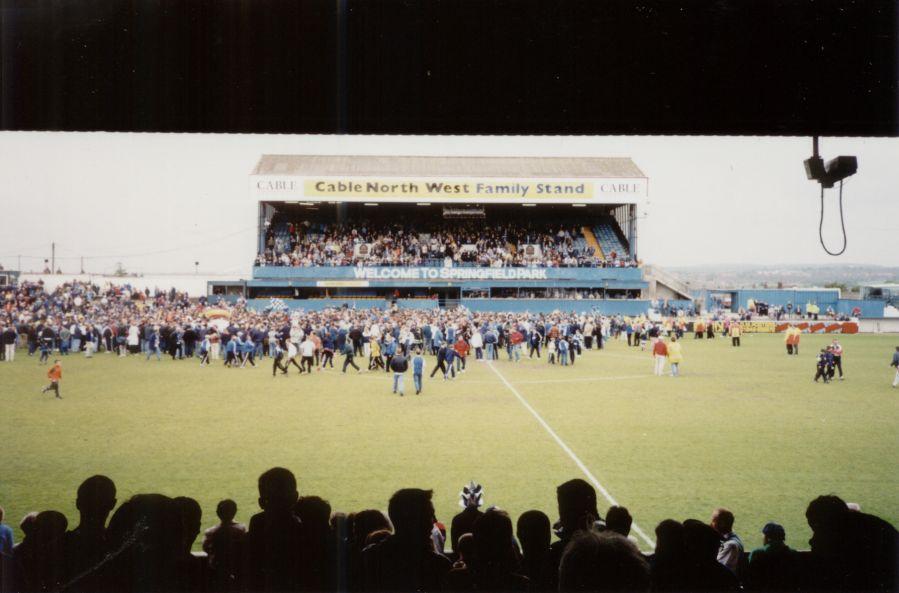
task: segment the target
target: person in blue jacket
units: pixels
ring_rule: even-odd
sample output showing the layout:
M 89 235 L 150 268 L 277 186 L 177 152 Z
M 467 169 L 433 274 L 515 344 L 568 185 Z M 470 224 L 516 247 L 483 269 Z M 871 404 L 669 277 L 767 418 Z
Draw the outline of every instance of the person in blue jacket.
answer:
M 325 368 L 329 366 L 334 369 L 333 360 L 335 345 L 333 336 L 330 331 L 324 331 L 322 338 L 322 350 L 321 367 Z
M 232 367 L 237 363 L 238 343 L 236 335 L 232 334 L 228 342 L 226 343 L 225 350 L 226 355 L 224 363 L 225 366 Z
M 390 365 L 393 358 L 396 354 L 397 348 L 397 344 L 396 340 L 391 338 L 384 341 L 383 349 L 383 353 L 385 358 L 385 372 L 389 372 L 391 367 Z
M 150 332 L 147 338 L 147 343 L 146 360 L 149 360 L 152 355 L 155 354 L 158 361 L 161 361 L 161 346 L 160 342 L 161 340 L 158 327 L 153 327 Z
M 484 342 L 486 347 L 487 357 L 488 361 L 490 361 L 498 359 L 495 349 L 497 341 L 497 334 L 491 329 L 486 331 L 484 338 Z
M 443 342 L 443 336 L 442 332 L 439 327 L 434 329 L 432 336 L 432 340 L 431 344 L 432 354 L 437 354 L 440 347 Z
M 457 355 L 451 344 L 447 344 L 444 357 L 446 365 L 444 373 L 444 379 L 454 379 L 456 376 L 454 361 Z
M 256 346 L 250 336 L 248 334 L 243 342 L 239 342 L 241 357 L 241 367 L 244 367 L 248 361 L 255 368 L 255 356 Z
M 417 396 L 422 390 L 422 384 L 424 365 L 424 360 L 420 349 L 416 349 L 415 354 L 412 360 L 413 374 L 413 380 Z
M 568 360 L 569 344 L 566 339 L 558 339 L 557 343 L 560 365 L 563 366 L 568 366 Z

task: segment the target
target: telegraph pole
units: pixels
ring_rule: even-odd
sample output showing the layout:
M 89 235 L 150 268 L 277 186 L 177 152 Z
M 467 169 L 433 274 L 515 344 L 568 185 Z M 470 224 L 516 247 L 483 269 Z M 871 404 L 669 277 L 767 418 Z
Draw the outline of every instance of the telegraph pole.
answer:
M 51 274 L 55 273 L 56 268 L 55 263 L 55 242 L 54 242 L 52 243 L 51 244 L 51 265 L 50 270 Z

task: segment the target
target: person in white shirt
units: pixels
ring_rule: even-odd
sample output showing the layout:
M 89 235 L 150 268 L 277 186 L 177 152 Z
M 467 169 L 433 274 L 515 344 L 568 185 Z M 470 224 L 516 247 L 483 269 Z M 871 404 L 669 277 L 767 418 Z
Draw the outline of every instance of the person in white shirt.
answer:
M 132 323 L 129 327 L 126 341 L 128 349 L 132 354 L 138 352 L 138 348 L 140 344 L 140 332 L 138 326 Z
M 476 358 L 476 360 L 483 360 L 483 337 L 479 331 L 475 330 L 472 334 L 471 338 L 469 341 L 470 346 L 474 349 Z
M 295 325 L 291 327 L 290 334 L 290 342 L 294 344 L 298 351 L 300 345 L 303 341 L 305 333 L 300 327 Z
M 300 345 L 301 363 L 301 369 L 305 369 L 308 373 L 312 374 L 315 349 L 315 343 L 308 335 Z
M 719 508 L 714 511 L 711 519 L 710 526 L 718 533 L 721 538 L 721 542 L 717 558 L 718 562 L 726 567 L 736 574 L 739 562 L 744 550 L 743 544 L 741 540 L 733 531 L 734 517 L 733 513 L 724 508 Z

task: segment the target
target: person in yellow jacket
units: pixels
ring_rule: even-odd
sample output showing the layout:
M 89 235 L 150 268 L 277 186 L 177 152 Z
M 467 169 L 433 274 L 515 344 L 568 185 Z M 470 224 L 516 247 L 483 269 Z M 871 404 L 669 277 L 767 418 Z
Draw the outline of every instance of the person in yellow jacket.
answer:
M 742 328 L 739 321 L 733 321 L 730 325 L 729 332 L 732 339 L 732 347 L 741 347 L 741 342 Z
M 381 353 L 381 345 L 379 341 L 375 339 L 370 339 L 370 355 L 368 369 L 369 371 L 381 369 L 385 368 Z
M 789 355 L 798 355 L 799 351 L 799 343 L 801 334 L 801 330 L 797 327 L 791 326 L 786 329 L 785 336 L 785 341 L 787 353 Z
M 668 359 L 671 371 L 671 376 L 675 377 L 679 376 L 679 366 L 683 359 L 681 345 L 676 336 L 671 336 L 669 344 L 667 346 L 667 351 Z

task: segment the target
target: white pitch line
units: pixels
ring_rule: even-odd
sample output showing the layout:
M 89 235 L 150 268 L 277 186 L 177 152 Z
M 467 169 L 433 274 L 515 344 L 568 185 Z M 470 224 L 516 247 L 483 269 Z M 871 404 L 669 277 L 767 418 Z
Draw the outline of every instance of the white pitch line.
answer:
M 611 506 L 620 506 L 608 491 L 562 439 L 558 435 L 529 403 L 525 399 L 491 362 L 487 363 L 491 369 L 520 402 L 535 418 L 563 450 L 575 463 L 578 467 L 600 492 L 604 496 Z M 633 531 L 645 541 L 650 547 L 655 548 L 655 544 L 637 524 L 633 521 L 632 526 Z

